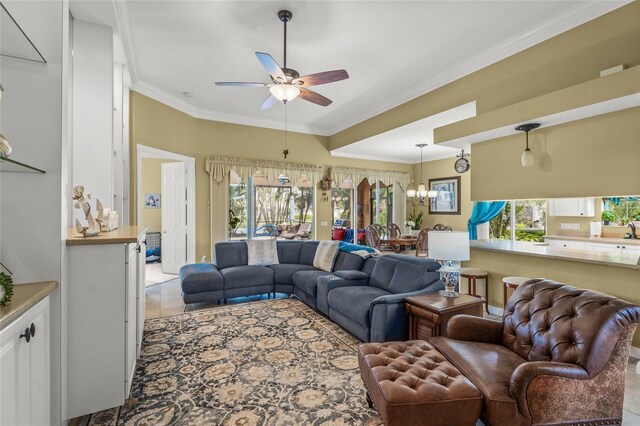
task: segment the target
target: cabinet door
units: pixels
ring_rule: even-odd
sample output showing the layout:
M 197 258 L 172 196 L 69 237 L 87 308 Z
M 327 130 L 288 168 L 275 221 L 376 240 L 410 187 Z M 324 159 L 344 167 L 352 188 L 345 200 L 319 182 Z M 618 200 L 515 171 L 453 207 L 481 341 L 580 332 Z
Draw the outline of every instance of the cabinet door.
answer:
M 50 425 L 50 419 L 50 343 L 48 309 L 39 312 L 28 322 L 28 326 L 35 331 L 27 347 L 29 351 L 30 391 L 30 425 Z
M 561 198 L 559 199 L 548 199 L 549 215 L 552 216 L 577 217 L 581 216 L 586 217 L 594 216 L 594 198 Z
M 144 234 L 141 239 L 140 247 L 141 247 L 140 253 L 138 253 L 138 263 L 137 286 L 136 284 L 137 292 L 137 313 L 136 311 L 137 321 L 136 339 L 137 347 L 136 354 L 139 358 L 141 348 L 143 333 L 145 318 L 146 288 L 146 234 Z
M 0 333 L 0 425 L 29 425 L 29 379 L 27 342 L 18 336 L 25 332 L 22 317 Z
M 621 245 L 622 251 L 622 253 L 635 254 L 636 254 L 640 255 L 640 246 L 638 245 L 629 245 L 623 244 Z
M 620 252 L 621 246 L 619 245 L 613 244 L 591 243 L 585 243 L 585 249 L 592 251 L 603 252 L 617 253 Z
M 137 318 L 136 314 L 137 308 L 137 263 L 138 265 L 137 251 L 139 247 L 137 243 L 132 243 L 127 245 L 126 279 L 125 320 L 125 364 L 126 368 L 125 373 L 125 399 L 129 396 L 130 387 L 135 367 L 136 357 L 136 338 Z

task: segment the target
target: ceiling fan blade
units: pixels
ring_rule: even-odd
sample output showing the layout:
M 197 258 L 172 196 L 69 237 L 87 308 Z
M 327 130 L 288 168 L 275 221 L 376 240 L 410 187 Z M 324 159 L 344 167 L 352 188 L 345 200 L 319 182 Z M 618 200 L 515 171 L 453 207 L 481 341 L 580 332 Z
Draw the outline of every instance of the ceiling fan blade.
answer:
M 279 100 L 272 95 L 270 95 L 264 102 L 261 107 L 261 109 L 269 109 Z
M 308 101 L 325 107 L 331 104 L 332 102 L 331 100 L 313 91 L 304 88 L 300 88 L 300 92 L 299 97 Z
M 283 82 L 287 81 L 286 77 L 283 71 L 271 55 L 261 52 L 255 52 L 256 56 L 263 66 L 271 76 L 275 79 Z
M 350 78 L 348 74 L 344 69 L 340 70 L 336 70 L 317 73 L 304 76 L 300 77 L 293 82 L 296 83 L 302 82 L 301 87 L 307 87 L 320 85 L 334 82 Z
M 243 82 L 215 82 L 216 87 L 217 86 L 229 86 L 250 87 L 268 87 L 272 85 L 268 83 Z

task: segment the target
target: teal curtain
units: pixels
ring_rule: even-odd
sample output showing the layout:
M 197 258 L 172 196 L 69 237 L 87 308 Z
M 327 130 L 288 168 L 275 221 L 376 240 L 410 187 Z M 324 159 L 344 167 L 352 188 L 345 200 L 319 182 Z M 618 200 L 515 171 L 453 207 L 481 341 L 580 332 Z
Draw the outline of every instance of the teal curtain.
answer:
M 499 214 L 503 210 L 506 205 L 506 201 L 499 201 L 487 202 L 482 201 L 474 203 L 474 207 L 470 218 L 468 222 L 469 240 L 477 240 L 477 225 L 488 222 Z
M 622 198 L 623 199 L 629 201 L 636 201 L 640 200 L 640 197 L 635 196 L 633 197 L 613 197 L 605 198 L 605 200 L 607 200 L 619 206 Z

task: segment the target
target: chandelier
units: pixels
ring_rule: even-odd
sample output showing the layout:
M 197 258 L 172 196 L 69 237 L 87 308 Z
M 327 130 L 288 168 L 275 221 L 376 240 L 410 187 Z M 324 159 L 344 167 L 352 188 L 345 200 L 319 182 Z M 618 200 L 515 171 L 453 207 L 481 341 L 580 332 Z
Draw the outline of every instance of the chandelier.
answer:
M 437 197 L 438 193 L 439 192 L 435 191 L 427 190 L 424 183 L 423 176 L 423 148 L 429 144 L 418 144 L 415 146 L 420 148 L 420 182 L 416 191 L 410 184 L 407 190 L 407 195 L 409 204 L 410 202 L 414 207 L 423 206 L 427 206 L 431 199 Z

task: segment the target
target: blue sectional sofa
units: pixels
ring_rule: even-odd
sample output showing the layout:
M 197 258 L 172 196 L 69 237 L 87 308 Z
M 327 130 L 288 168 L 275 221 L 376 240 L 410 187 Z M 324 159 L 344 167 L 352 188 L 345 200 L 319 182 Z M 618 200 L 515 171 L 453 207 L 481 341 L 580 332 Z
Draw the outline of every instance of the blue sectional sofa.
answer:
M 406 340 L 407 336 L 407 322 L 404 307 L 404 298 L 411 295 L 431 293 L 444 288 L 438 272 L 440 265 L 432 260 L 400 255 L 388 255 L 364 259 L 359 255 L 339 250 L 332 272 L 315 269 L 313 263 L 319 241 L 277 241 L 278 264 L 264 266 L 248 265 L 247 243 L 241 242 L 222 242 L 215 245 L 216 264 L 203 263 L 185 266 L 179 270 L 184 303 L 208 302 L 242 296 L 270 293 L 281 293 L 292 294 L 314 309 L 326 315 L 332 320 L 364 341 Z

